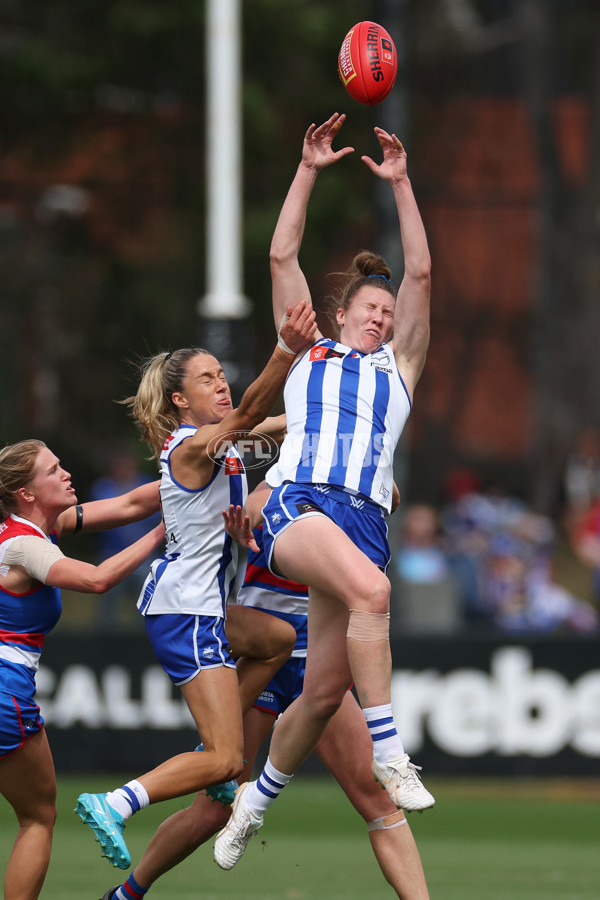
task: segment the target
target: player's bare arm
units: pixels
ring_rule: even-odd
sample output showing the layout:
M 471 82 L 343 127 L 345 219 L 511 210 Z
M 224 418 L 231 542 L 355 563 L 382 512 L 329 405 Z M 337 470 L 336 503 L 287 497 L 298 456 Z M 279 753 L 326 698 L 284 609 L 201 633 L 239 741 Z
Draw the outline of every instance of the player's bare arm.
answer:
M 397 136 L 377 127 L 375 133 L 383 154 L 382 162 L 378 164 L 370 157 L 363 155 L 362 159 L 372 172 L 390 184 L 394 193 L 399 221 L 405 265 L 404 276 L 397 295 L 394 314 L 394 331 L 392 343 L 397 363 L 411 397 L 422 371 L 429 342 L 429 328 L 431 273 L 431 262 L 425 230 L 407 172 L 407 153 Z
M 333 150 L 332 143 L 345 121 L 345 115 L 334 113 L 327 121 L 318 126 L 311 124 L 304 137 L 301 160 L 283 205 L 271 243 L 270 258 L 273 289 L 273 315 L 277 326 L 287 305 L 294 305 L 300 300 L 311 303 L 311 297 L 305 277 L 300 267 L 298 256 L 304 233 L 307 207 L 318 173 L 324 168 L 354 152 L 353 147 L 345 147 L 337 151 Z

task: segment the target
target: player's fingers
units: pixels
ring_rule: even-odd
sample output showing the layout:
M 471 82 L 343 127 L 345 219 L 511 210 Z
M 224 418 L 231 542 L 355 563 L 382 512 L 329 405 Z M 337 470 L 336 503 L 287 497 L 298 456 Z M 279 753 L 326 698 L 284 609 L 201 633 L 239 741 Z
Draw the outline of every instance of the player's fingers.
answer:
M 361 156 L 361 160 L 373 171 L 375 171 L 379 168 L 378 164 L 374 162 L 374 160 L 367 156 Z
M 349 146 L 337 151 L 334 154 L 336 160 L 346 156 L 354 152 L 354 148 Z

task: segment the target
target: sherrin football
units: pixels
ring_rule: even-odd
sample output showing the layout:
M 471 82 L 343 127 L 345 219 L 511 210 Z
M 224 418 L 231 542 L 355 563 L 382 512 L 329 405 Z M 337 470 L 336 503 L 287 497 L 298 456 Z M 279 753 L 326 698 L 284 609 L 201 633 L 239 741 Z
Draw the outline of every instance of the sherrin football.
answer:
M 356 24 L 345 37 L 338 56 L 338 74 L 347 92 L 354 100 L 367 105 L 379 104 L 390 92 L 395 82 L 398 65 L 396 48 L 388 32 L 379 24 L 369 21 L 363 21 Z

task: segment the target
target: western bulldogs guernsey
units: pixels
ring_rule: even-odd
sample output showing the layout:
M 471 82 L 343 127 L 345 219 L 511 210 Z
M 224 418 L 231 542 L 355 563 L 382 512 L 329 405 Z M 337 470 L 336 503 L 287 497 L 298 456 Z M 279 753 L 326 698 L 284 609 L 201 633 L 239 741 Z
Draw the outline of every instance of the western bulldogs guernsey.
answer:
M 0 691 L 24 700 L 32 700 L 35 693 L 35 674 L 38 670 L 45 637 L 57 623 L 61 614 L 61 595 L 59 589 L 41 584 L 27 594 L 14 594 L 0 587 Z M 17 516 L 10 516 L 0 527 L 0 570 L 3 556 L 2 547 L 15 538 L 24 535 L 33 535 L 56 543 L 56 535 L 49 537 L 35 525 Z
M 295 628 L 297 635 L 295 647 L 291 655 L 293 657 L 306 657 L 307 641 L 308 587 L 274 574 L 269 570 L 262 543 L 263 526 L 258 526 L 253 533 L 259 549 L 259 553 L 248 549 L 247 564 L 243 584 L 238 592 L 236 603 L 261 609 L 287 621 Z
M 269 469 L 266 479 L 269 486 L 276 487 L 287 481 L 298 483 L 331 484 L 368 498 L 390 512 L 393 486 L 393 454 L 411 409 L 410 399 L 397 368 L 392 348 L 386 343 L 374 354 L 363 354 L 333 340 L 321 339 L 292 368 L 284 389 L 287 430 L 278 461 Z
M 247 481 L 242 462 L 235 448 L 231 448 L 217 465 L 210 481 L 205 487 L 197 490 L 189 489 L 178 483 L 171 473 L 170 457 L 174 449 L 196 432 L 195 426 L 183 425 L 166 440 L 160 459 L 161 479 L 160 491 L 163 516 L 165 524 L 167 545 L 163 556 L 154 560 L 138 601 L 138 608 L 143 615 L 183 613 L 187 614 L 225 617 L 225 606 L 232 589 L 237 569 L 237 544 L 225 532 L 221 512 L 231 504 L 244 506 L 247 498 Z

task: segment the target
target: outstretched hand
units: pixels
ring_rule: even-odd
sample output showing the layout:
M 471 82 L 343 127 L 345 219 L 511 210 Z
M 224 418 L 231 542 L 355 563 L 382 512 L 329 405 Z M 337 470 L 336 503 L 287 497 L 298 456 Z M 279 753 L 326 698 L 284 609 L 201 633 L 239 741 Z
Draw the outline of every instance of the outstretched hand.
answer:
M 254 538 L 250 523 L 249 516 L 245 515 L 241 506 L 236 506 L 231 504 L 228 509 L 222 511 L 226 532 L 235 540 L 243 546 L 257 553 L 259 552 L 259 548 Z
M 407 176 L 407 154 L 402 144 L 395 134 L 390 134 L 377 126 L 374 131 L 383 152 L 383 160 L 381 164 L 377 164 L 369 156 L 361 156 L 362 160 L 371 170 L 376 175 L 389 182 L 395 182 L 400 181 Z
M 284 342 L 286 350 L 295 355 L 313 345 L 316 339 L 317 326 L 315 313 L 311 305 L 305 301 L 301 301 L 294 308 L 288 306 L 281 322 L 279 333 L 279 338 Z
M 340 159 L 354 152 L 354 148 L 346 147 L 334 152 L 332 142 L 340 130 L 346 118 L 345 114 L 334 113 L 326 122 L 317 127 L 314 123 L 309 126 L 304 138 L 302 153 L 302 162 L 305 166 L 319 170 L 336 162 Z

